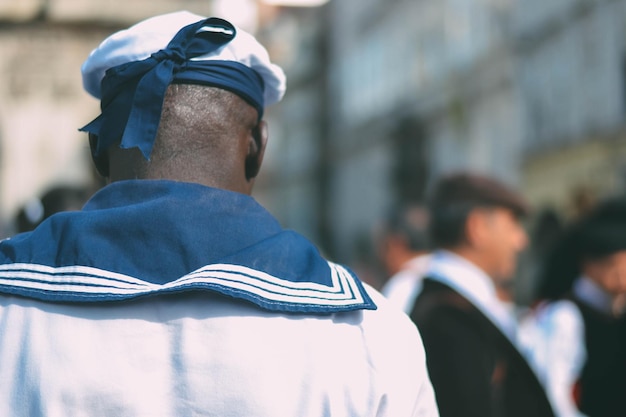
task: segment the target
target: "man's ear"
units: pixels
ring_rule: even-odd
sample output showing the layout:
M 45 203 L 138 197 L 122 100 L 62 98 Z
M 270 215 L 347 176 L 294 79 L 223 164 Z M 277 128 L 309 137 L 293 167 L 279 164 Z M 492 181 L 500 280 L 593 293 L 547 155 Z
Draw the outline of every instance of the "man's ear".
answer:
M 268 132 L 267 121 L 262 120 L 252 129 L 251 136 L 251 141 L 249 142 L 248 151 L 245 162 L 245 171 L 246 179 L 250 181 L 255 178 L 258 174 L 263 161 L 264 153 L 267 145 L 268 137 Z
M 92 133 L 88 134 L 90 148 L 93 161 L 99 174 L 106 178 L 110 177 L 109 176 L 109 160 L 107 152 L 103 152 L 105 154 L 96 156 L 96 152 L 98 139 L 98 136 Z
M 482 245 L 486 231 L 485 226 L 486 226 L 485 211 L 477 208 L 470 211 L 467 217 L 465 227 L 465 235 L 467 243 L 471 246 L 476 247 L 482 247 Z

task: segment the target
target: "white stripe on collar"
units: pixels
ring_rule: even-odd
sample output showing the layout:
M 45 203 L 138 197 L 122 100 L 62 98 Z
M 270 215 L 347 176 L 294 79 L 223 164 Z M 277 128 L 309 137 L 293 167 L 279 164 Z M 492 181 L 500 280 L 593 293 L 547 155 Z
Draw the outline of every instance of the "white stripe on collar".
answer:
M 119 301 L 152 294 L 174 292 L 192 289 L 208 289 L 238 298 L 246 299 L 271 310 L 323 312 L 369 308 L 376 307 L 358 284 L 355 277 L 340 265 L 328 262 L 330 268 L 332 285 L 328 286 L 313 282 L 294 282 L 278 278 L 263 272 L 239 265 L 225 264 L 214 264 L 205 266 L 174 281 L 163 284 L 154 284 L 126 275 L 91 267 L 79 266 L 53 267 L 43 265 L 23 263 L 0 265 L 0 291 L 21 295 L 39 294 L 38 298 L 55 301 Z

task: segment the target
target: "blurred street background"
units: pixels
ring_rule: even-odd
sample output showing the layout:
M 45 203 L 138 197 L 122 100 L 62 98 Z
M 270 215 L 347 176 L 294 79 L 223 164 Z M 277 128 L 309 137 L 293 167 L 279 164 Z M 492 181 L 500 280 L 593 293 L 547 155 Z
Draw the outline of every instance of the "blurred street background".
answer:
M 209 16 L 221 16 L 256 34 L 287 74 L 288 88 L 284 102 L 267 110 L 270 132 L 268 153 L 254 196 L 286 226 L 309 236 L 331 259 L 350 265 L 376 286 L 374 234 L 378 223 L 392 207 L 421 200 L 438 174 L 465 168 L 495 176 L 522 191 L 536 210 L 527 227 L 541 220 L 564 221 L 578 216 L 599 198 L 626 190 L 626 0 L 335 0 L 297 7 L 286 1 L 236 0 L 0 0 L 0 228 L 3 238 L 17 231 L 17 215 L 37 211 L 32 202 L 54 187 L 62 185 L 96 190 L 101 184 L 93 170 L 86 136 L 76 130 L 98 114 L 98 102 L 82 90 L 79 65 L 106 35 L 152 15 L 182 9 Z

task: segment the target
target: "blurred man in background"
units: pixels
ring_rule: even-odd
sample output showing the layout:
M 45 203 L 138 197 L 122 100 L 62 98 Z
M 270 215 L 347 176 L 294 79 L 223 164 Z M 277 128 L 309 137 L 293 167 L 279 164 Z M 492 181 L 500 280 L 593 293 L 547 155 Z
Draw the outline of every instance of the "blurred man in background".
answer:
M 90 190 L 82 187 L 66 185 L 60 185 L 51 188 L 43 194 L 41 198 L 35 198 L 27 202 L 17 213 L 15 222 L 17 231 L 19 233 L 33 230 L 44 220 L 56 213 L 66 211 L 80 210 L 88 199 Z
M 431 242 L 436 249 L 423 282 L 423 287 L 411 312 L 411 317 L 422 333 L 429 370 L 442 417 L 534 417 L 553 416 L 552 408 L 540 383 L 527 362 L 517 349 L 515 342 L 517 327 L 516 318 L 499 297 L 498 293 L 513 277 L 516 267 L 516 258 L 527 242 L 526 234 L 520 223 L 520 218 L 528 212 L 527 204 L 521 196 L 501 183 L 490 178 L 469 173 L 458 173 L 443 177 L 435 185 L 429 201 Z
M 548 255 L 540 277 L 539 302 L 532 315 L 525 318 L 521 336 L 528 355 L 558 408 L 561 416 L 614 417 L 624 415 L 626 411 L 624 396 L 626 392 L 626 196 L 602 199 L 572 223 L 568 225 Z
M 82 68 L 85 89 L 101 100 L 102 115 L 86 126 L 96 167 L 112 182 L 94 195 L 81 211 L 54 214 L 33 231 L 0 243 L 0 416 L 79 415 L 102 416 L 193 415 L 232 416 L 438 416 L 419 333 L 409 319 L 343 267 L 324 260 L 313 245 L 295 232 L 283 230 L 274 218 L 249 197 L 265 151 L 269 132 L 263 117 L 264 107 L 280 100 L 286 87 L 283 71 L 270 62 L 267 52 L 253 37 L 224 20 L 180 12 L 151 18 L 111 36 L 92 52 Z
M 428 211 L 424 205 L 414 204 L 400 207 L 392 211 L 384 225 L 378 242 L 379 254 L 389 278 L 382 289 L 382 293 L 393 303 L 409 314 L 421 289 L 422 278 L 428 267 L 429 255 L 429 250 L 427 232 L 429 217 Z

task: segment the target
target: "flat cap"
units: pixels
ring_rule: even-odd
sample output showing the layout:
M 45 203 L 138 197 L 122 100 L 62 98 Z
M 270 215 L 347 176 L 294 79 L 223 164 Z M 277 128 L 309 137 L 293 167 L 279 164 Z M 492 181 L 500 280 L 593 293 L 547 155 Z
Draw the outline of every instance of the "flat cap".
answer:
M 527 215 L 530 210 L 529 205 L 520 193 L 501 182 L 483 175 L 467 172 L 456 172 L 444 176 L 437 182 L 429 199 L 429 204 L 432 209 L 460 205 L 474 207 L 500 207 L 509 209 L 519 216 Z

